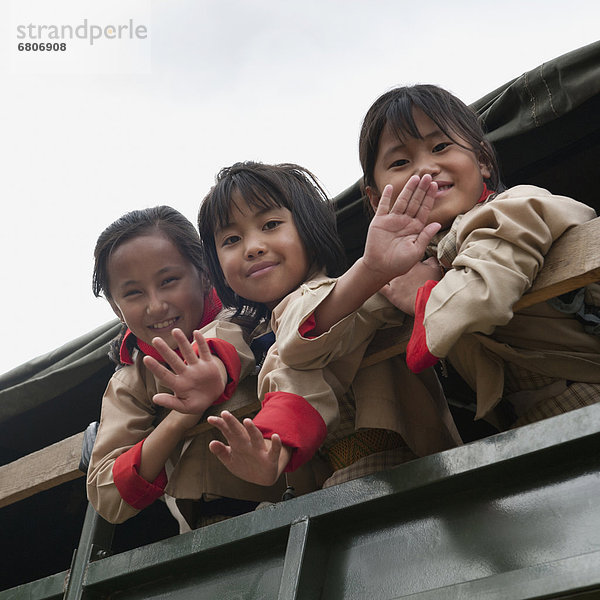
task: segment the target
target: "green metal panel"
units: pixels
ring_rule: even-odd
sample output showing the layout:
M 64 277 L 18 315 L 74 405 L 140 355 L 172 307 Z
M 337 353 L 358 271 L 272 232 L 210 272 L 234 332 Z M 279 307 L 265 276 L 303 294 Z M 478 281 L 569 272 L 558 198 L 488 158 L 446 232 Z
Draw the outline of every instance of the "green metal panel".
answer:
M 29 583 L 18 586 L 0 593 L 0 600 L 58 600 L 63 598 L 65 583 L 69 573 L 66 571 Z
M 83 598 L 258 599 L 377 599 L 558 598 L 600 596 L 600 404 L 408 463 L 386 472 L 323 490 L 154 544 L 90 563 L 83 579 Z
M 89 509 L 70 574 L 65 599 L 148 599 L 291 600 L 438 599 L 480 599 L 587 598 L 600 597 L 600 403 L 403 465 L 387 471 L 281 503 L 185 534 L 99 560 L 97 550 L 109 543 L 110 526 Z M 61 574 L 0 593 L 0 600 L 60 598 L 66 574 Z

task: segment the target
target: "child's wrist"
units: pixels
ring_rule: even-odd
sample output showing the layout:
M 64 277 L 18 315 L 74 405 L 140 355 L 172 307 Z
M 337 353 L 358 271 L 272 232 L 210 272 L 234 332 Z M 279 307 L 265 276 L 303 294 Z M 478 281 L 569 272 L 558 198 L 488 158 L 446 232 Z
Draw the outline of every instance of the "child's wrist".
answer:
M 173 433 L 182 436 L 188 430 L 194 427 L 199 421 L 203 413 L 201 414 L 192 414 L 182 413 L 172 410 L 162 422 L 171 429 Z
M 380 288 L 391 280 L 390 274 L 383 271 L 379 268 L 379 265 L 371 266 L 366 258 L 363 256 L 358 259 L 355 264 L 357 279 L 359 279 L 363 287 L 368 287 L 372 289 L 374 293 L 380 289 Z

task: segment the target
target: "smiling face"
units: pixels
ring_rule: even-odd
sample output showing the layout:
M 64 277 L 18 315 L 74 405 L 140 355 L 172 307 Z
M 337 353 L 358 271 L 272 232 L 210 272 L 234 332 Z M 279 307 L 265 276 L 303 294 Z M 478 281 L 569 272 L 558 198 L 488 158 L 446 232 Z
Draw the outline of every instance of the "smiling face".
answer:
M 251 207 L 236 193 L 226 226 L 216 231 L 214 237 L 218 258 L 227 285 L 238 295 L 248 300 L 263 304 L 272 309 L 288 294 L 301 285 L 306 279 L 310 266 L 306 251 L 297 231 L 291 212 L 286 208 L 274 206 L 263 208 Z
M 190 340 L 193 331 L 201 321 L 204 309 L 204 290 L 201 277 L 191 262 L 183 257 L 175 245 L 162 233 L 154 233 L 133 238 L 119 245 L 110 256 L 108 263 L 110 303 L 117 316 L 122 319 L 138 339 L 150 344 L 154 337 L 161 337 L 172 348 L 177 347 L 171 335 L 172 328 L 180 328 Z
M 379 202 L 379 194 L 388 183 L 394 186 L 394 198 L 399 194 L 410 177 L 415 174 L 421 176 L 429 173 L 438 185 L 434 206 L 429 215 L 428 222 L 440 222 L 443 229 L 449 228 L 456 215 L 465 213 L 475 205 L 483 192 L 484 178 L 489 178 L 491 172 L 479 159 L 479 154 L 456 143 L 467 144 L 456 135 L 453 140 L 443 133 L 435 123 L 419 109 L 414 109 L 413 113 L 415 124 L 422 138 L 407 137 L 401 141 L 387 125 L 381 134 L 374 172 L 375 188 L 367 187 L 366 191 L 372 206 L 375 210 Z

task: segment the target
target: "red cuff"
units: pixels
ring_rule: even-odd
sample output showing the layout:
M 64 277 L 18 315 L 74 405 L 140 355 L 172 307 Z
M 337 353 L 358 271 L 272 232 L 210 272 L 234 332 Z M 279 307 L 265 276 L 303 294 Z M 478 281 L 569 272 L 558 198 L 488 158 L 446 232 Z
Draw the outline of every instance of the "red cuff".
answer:
M 145 508 L 151 504 L 164 493 L 164 489 L 167 483 L 167 477 L 164 469 L 153 482 L 148 482 L 139 475 L 139 467 L 141 463 L 141 451 L 144 440 L 143 440 L 117 458 L 113 466 L 113 480 L 123 500 L 132 507 L 140 510 Z
M 325 439 L 327 432 L 327 428 L 320 414 L 301 396 L 287 392 L 278 391 L 266 393 L 262 404 L 262 408 L 252 421 L 261 432 L 264 438 L 270 439 L 275 432 L 279 435 L 283 444 L 293 449 L 290 461 L 285 469 L 285 473 L 293 471 L 312 458 Z
M 426 332 L 423 324 L 426 305 L 432 291 L 435 286 L 439 282 L 431 280 L 418 289 L 415 304 L 415 314 L 412 334 L 407 346 L 406 355 L 406 359 L 407 365 L 412 372 L 418 373 L 429 367 L 435 365 L 439 359 L 430 353 L 426 341 Z
M 231 398 L 239 382 L 241 370 L 241 363 L 236 348 L 230 343 L 219 338 L 208 338 L 206 341 L 211 353 L 222 361 L 225 366 L 228 377 L 228 381 L 222 394 L 213 404 L 214 405 L 222 403 Z M 195 352 L 198 353 L 196 341 L 192 345 Z
M 310 332 L 313 331 L 316 326 L 316 320 L 313 313 L 299 326 L 298 331 L 301 336 L 302 337 L 311 339 L 315 337 L 314 335 L 310 335 Z

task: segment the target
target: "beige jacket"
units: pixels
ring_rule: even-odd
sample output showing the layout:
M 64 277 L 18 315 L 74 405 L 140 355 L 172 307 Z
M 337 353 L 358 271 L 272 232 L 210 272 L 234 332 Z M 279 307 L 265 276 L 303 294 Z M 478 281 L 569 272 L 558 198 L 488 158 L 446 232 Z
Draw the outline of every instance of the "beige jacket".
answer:
M 415 454 L 422 456 L 455 446 L 461 442 L 435 374 L 431 369 L 417 376 L 408 370 L 402 355 L 364 369 L 359 369 L 365 350 L 378 329 L 402 325 L 401 337 L 409 338 L 413 323 L 378 293 L 367 301 L 359 310 L 340 321 L 327 332 L 313 339 L 302 337 L 297 330 L 334 288 L 337 281 L 320 275 L 285 298 L 274 310 L 271 322 L 277 340 L 268 353 L 259 376 L 259 398 L 269 391 L 281 390 L 293 392 L 303 396 L 321 415 L 330 433 L 335 432 L 339 417 L 338 402 L 343 398 L 356 406 L 355 428 L 381 428 L 395 431 L 401 435 Z
M 117 457 L 148 436 L 153 429 L 166 415 L 168 411 L 152 403 L 152 397 L 158 392 L 168 392 L 143 365 L 142 356 L 138 353 L 134 364 L 122 367 L 112 377 L 103 398 L 100 425 L 91 458 L 87 480 L 88 498 L 98 513 L 110 522 L 120 523 L 140 512 L 122 499 L 113 481 L 112 468 Z M 166 466 L 168 481 L 165 492 L 169 496 L 179 499 L 197 499 L 206 494 L 253 501 L 279 501 L 286 488 L 284 477 L 273 487 L 264 487 L 245 482 L 232 475 L 208 449 L 209 442 L 213 439 L 223 439 L 215 428 L 187 440 L 183 440 L 172 454 Z M 238 327 L 228 322 L 213 322 L 202 330 L 206 337 L 219 337 L 242 349 L 245 345 Z M 316 482 L 311 470 L 296 475 L 293 484 L 299 494 L 319 488 L 321 481 Z M 256 400 L 256 378 L 243 379 L 233 397 L 246 394 L 249 402 Z M 240 353 L 243 377 L 254 367 L 254 361 L 249 351 Z M 227 408 L 227 402 L 219 407 Z
M 544 189 L 525 185 L 512 188 L 489 201 L 474 208 L 456 221 L 444 239 L 440 241 L 437 252 L 442 263 L 450 256 L 452 260 L 444 266 L 450 269 L 432 292 L 426 307 L 424 322 L 429 350 L 434 356 L 447 357 L 477 393 L 477 418 L 484 416 L 499 402 L 503 395 L 505 361 L 516 363 L 529 371 L 567 380 L 594 383 L 600 382 L 600 337 L 587 334 L 573 316 L 557 311 L 545 302 L 513 314 L 512 306 L 527 290 L 543 265 L 545 256 L 553 242 L 568 229 L 596 217 L 593 209 L 569 198 L 553 195 Z

